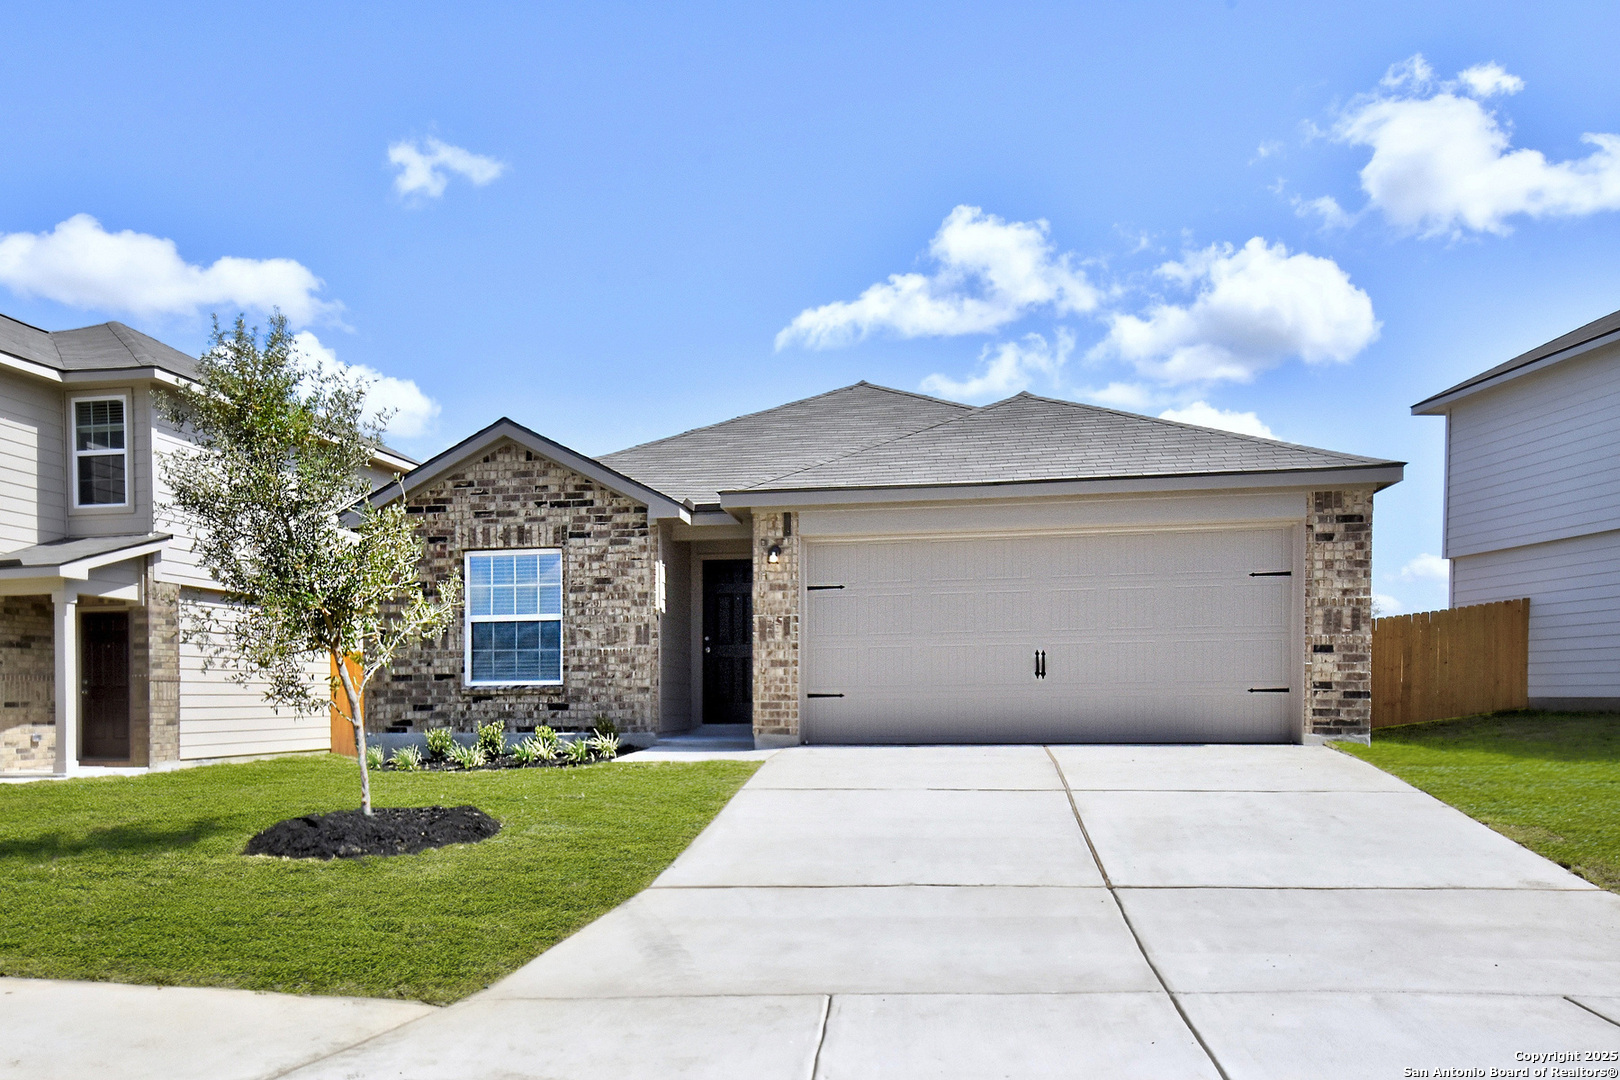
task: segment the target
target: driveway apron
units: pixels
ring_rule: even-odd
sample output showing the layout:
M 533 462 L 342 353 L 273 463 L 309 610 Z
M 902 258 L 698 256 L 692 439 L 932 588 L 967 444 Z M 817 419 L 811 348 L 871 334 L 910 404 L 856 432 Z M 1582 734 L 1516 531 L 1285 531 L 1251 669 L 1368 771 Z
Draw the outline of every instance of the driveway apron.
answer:
M 1620 901 L 1394 778 L 1325 747 L 806 747 L 778 752 L 651 887 L 484 992 L 299 1067 L 260 1074 L 305 1080 L 523 1078 L 1178 1077 L 1390 1077 L 1526 1067 L 1529 1054 L 1620 1051 Z

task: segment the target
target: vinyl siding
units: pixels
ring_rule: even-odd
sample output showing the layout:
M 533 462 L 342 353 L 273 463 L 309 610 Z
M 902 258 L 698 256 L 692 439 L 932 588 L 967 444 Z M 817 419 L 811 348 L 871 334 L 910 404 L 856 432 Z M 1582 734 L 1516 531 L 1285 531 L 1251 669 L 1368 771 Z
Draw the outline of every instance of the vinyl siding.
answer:
M 1620 529 L 1620 348 L 1611 348 L 1568 361 L 1458 402 L 1450 411 L 1445 554 L 1451 558 Z
M 169 499 L 169 490 L 162 477 L 162 461 L 165 456 L 190 445 L 189 441 L 159 418 L 151 426 L 151 442 L 155 458 L 152 470 L 156 506 L 154 529 L 172 534 L 174 538 L 166 548 L 159 569 L 160 578 L 186 586 L 205 587 L 214 585 L 212 577 L 199 566 L 193 548 L 190 530 L 185 524 L 163 511 L 161 507 Z
M 1530 622 L 1529 691 L 1531 698 L 1564 697 L 1620 697 L 1620 530 L 1457 558 L 1452 563 L 1453 604 L 1460 606 L 1524 597 L 1531 598 Z
M 326 711 L 302 715 L 284 706 L 277 712 L 263 697 L 264 682 L 255 681 L 245 685 L 233 681 L 231 670 L 216 663 L 205 670 L 203 647 L 182 637 L 180 649 L 180 758 L 189 760 L 330 749 L 330 723 Z M 327 684 L 327 662 L 312 660 L 308 667 L 317 694 L 325 696 Z M 181 600 L 181 626 L 186 626 L 197 605 L 211 602 L 192 598 Z
M 64 398 L 59 388 L 38 381 L 9 374 L 0 374 L 0 551 L 9 551 L 63 537 L 67 486 Z

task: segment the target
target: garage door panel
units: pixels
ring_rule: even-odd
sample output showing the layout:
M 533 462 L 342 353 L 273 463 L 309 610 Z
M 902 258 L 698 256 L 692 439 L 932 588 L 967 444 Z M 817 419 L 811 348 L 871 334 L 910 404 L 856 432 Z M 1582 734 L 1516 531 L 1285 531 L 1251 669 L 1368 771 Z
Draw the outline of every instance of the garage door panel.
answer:
M 1268 530 L 807 543 L 803 552 L 807 583 L 844 587 L 807 592 L 803 630 L 804 689 L 815 696 L 805 701 L 804 734 L 811 742 L 1204 741 L 1287 741 L 1297 728 L 1295 694 L 1249 693 L 1249 688 L 1289 686 L 1291 678 L 1293 587 L 1289 577 L 1249 575 L 1290 568 L 1293 540 L 1288 529 Z M 1034 650 L 1045 650 L 1046 678 L 1034 678 Z

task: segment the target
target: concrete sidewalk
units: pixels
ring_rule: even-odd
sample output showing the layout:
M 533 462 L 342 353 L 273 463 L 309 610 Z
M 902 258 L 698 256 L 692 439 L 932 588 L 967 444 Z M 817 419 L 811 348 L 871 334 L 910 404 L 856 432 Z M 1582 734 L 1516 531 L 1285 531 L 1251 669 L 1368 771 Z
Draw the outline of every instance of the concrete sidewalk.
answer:
M 352 1046 L 286 1072 L 286 1053 L 257 1075 L 316 1080 L 374 1078 L 893 1077 L 1400 1077 L 1409 1069 L 1513 1068 L 1546 1051 L 1620 1051 L 1620 901 L 1388 775 L 1324 747 L 1167 747 L 802 748 L 777 752 L 655 885 L 478 996 L 398 1023 L 352 1024 Z

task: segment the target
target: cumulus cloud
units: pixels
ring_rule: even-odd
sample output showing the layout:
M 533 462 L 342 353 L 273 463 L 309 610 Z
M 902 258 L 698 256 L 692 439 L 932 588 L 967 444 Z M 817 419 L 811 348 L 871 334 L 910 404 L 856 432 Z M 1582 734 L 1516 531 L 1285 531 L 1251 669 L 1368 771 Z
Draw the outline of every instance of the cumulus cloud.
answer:
M 943 397 L 972 402 L 993 400 L 1006 397 L 1028 388 L 1038 375 L 1055 382 L 1074 345 L 1073 333 L 1060 327 L 1051 343 L 1041 334 L 1031 333 L 1018 340 L 987 346 L 981 351 L 979 373 L 960 382 L 942 374 L 932 374 L 923 380 L 921 388 L 926 392 Z
M 62 222 L 49 232 L 0 234 L 0 282 L 19 295 L 36 296 L 78 308 L 114 311 L 139 316 L 194 315 L 204 308 L 265 311 L 279 307 L 294 324 L 307 324 L 323 317 L 336 317 L 342 306 L 317 296 L 324 283 L 302 264 L 287 258 L 256 259 L 226 256 L 205 267 L 183 260 L 173 240 L 128 230 L 109 232 L 90 214 L 79 213 Z
M 1160 418 L 1177 422 L 1271 439 L 1277 438 L 1269 427 L 1261 421 L 1255 412 L 1242 412 L 1219 409 L 1203 401 L 1196 401 L 1184 407 L 1168 409 L 1159 414 Z
M 976 207 L 961 205 L 952 210 L 931 242 L 928 252 L 938 268 L 932 273 L 891 274 L 887 280 L 870 286 L 853 301 L 840 301 L 804 310 L 776 336 L 778 350 L 794 343 L 817 349 L 848 345 L 881 330 L 905 337 L 950 336 L 989 332 L 1040 308 L 1061 315 L 1090 311 L 1098 304 L 1098 294 L 1070 254 L 1059 254 L 1049 238 L 1046 221 L 1009 222 Z
M 394 184 L 396 192 L 405 197 L 438 198 L 445 192 L 451 174 L 459 175 L 478 186 L 486 185 L 501 176 L 507 167 L 503 162 L 430 137 L 422 141 L 400 140 L 388 146 L 388 161 L 397 168 Z
M 1400 578 L 1407 581 L 1432 581 L 1449 582 L 1449 562 L 1441 557 L 1423 552 L 1411 560 L 1399 571 Z
M 387 376 L 366 365 L 344 363 L 312 333 L 306 331 L 295 334 L 293 346 L 311 370 L 364 379 L 369 385 L 365 403 L 374 415 L 387 415 L 386 432 L 401 438 L 413 438 L 429 434 L 441 409 L 440 405 L 421 391 L 414 381 Z
M 1345 211 L 1334 197 L 1327 195 L 1308 200 L 1296 195 L 1291 201 L 1297 216 L 1302 217 L 1316 216 L 1324 228 L 1333 229 L 1346 228 L 1354 223 L 1354 217 Z
M 1358 176 L 1370 203 L 1399 228 L 1427 236 L 1509 232 L 1508 220 L 1519 214 L 1533 218 L 1582 216 L 1620 208 L 1620 135 L 1587 133 L 1581 139 L 1593 149 L 1584 157 L 1552 163 L 1538 150 L 1512 149 L 1509 128 L 1482 102 L 1491 96 L 1518 93 L 1524 82 L 1493 63 L 1477 65 L 1460 73 L 1455 80 L 1436 83 L 1431 66 L 1419 55 L 1391 68 L 1376 92 L 1356 98 L 1340 117 L 1331 134 L 1340 143 L 1369 148 L 1372 154 Z
M 1398 598 L 1388 594 L 1380 593 L 1374 593 L 1372 599 L 1372 613 L 1375 619 L 1406 613 L 1406 605 Z
M 1161 401 L 1159 393 L 1145 384 L 1120 381 L 1114 381 L 1101 388 L 1081 388 L 1074 394 L 1077 399 L 1102 406 L 1129 411 L 1142 412 L 1154 407 Z
M 1110 332 L 1091 352 L 1092 358 L 1116 358 L 1131 363 L 1142 375 L 1170 385 L 1217 381 L 1249 382 L 1259 373 L 1295 357 L 1311 365 L 1348 361 L 1374 341 L 1381 331 L 1369 298 L 1333 260 L 1304 253 L 1290 254 L 1282 243 L 1270 245 L 1257 236 L 1238 249 L 1219 244 L 1158 267 L 1158 276 L 1197 293 L 1188 304 L 1157 303 L 1140 315 L 1117 313 L 1109 316 Z

